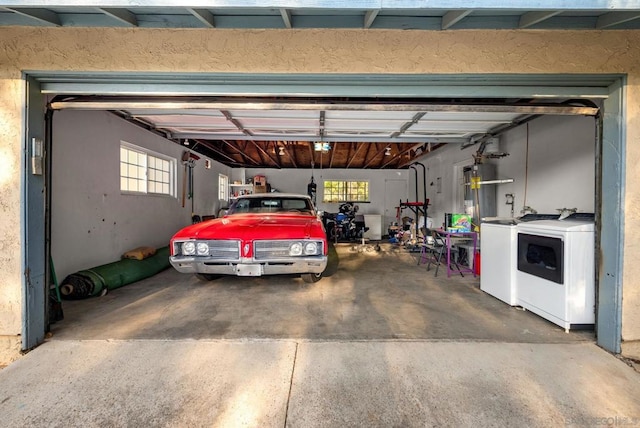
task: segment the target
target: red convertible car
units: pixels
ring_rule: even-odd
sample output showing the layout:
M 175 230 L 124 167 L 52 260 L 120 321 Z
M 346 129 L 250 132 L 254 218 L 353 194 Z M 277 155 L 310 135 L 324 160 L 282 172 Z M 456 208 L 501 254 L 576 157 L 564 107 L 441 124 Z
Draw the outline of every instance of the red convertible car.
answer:
M 257 276 L 279 274 L 300 274 L 305 283 L 319 281 L 327 265 L 328 251 L 326 234 L 322 223 L 317 214 L 310 198 L 304 195 L 277 193 L 267 193 L 241 196 L 233 202 L 225 216 L 185 227 L 173 236 L 170 243 L 170 262 L 175 269 L 184 273 L 194 273 L 199 279 L 209 281 L 221 275 L 248 276 Z

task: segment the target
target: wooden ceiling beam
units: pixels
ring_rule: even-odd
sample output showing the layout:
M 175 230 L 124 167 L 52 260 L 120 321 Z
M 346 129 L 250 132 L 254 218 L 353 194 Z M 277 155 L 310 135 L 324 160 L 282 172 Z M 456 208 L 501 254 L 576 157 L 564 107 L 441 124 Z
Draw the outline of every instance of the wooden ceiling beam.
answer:
M 348 168 L 348 164 L 349 166 L 351 160 L 351 156 L 352 148 L 354 143 L 348 143 L 347 157 L 346 158 L 345 167 Z
M 277 141 L 274 141 L 270 143 L 267 143 L 267 153 L 268 151 L 268 147 L 273 144 L 273 158 L 278 161 L 279 168 L 282 168 L 283 160 L 281 156 L 279 156 L 279 146 Z
M 244 159 L 256 166 L 260 166 L 260 162 L 257 161 L 235 145 L 225 140 L 221 140 L 225 145 L 232 149 Z
M 356 148 L 355 152 L 353 156 L 349 156 L 349 161 L 346 167 L 347 169 L 350 167 L 354 160 L 356 160 L 358 154 L 363 147 L 368 146 L 369 143 L 361 143 L 355 142 L 357 143 L 352 143 L 354 144 Z M 366 154 L 365 152 L 365 160 L 366 158 L 367 152 Z
M 281 169 L 281 165 L 279 161 L 271 157 L 269 153 L 268 153 L 254 141 L 252 140 L 248 140 L 258 151 L 259 152 L 266 156 L 278 169 Z
M 292 165 L 294 168 L 298 168 L 297 163 L 297 161 L 295 155 L 296 151 L 294 146 L 294 150 L 291 150 L 289 142 L 283 141 L 283 145 L 285 153 L 287 154 L 290 160 Z
M 218 155 L 223 157 L 235 163 L 241 163 L 236 160 L 225 153 L 213 144 L 211 142 L 204 140 L 192 140 L 194 141 L 198 144 L 199 144 L 205 147 Z M 195 149 L 195 147 L 192 148 Z
M 367 148 L 364 155 L 360 168 L 364 168 L 370 153 L 372 146 L 376 143 L 363 143 L 361 144 L 366 145 Z
M 313 168 L 315 165 L 315 154 L 313 144 L 314 143 L 310 142 L 308 144 L 309 152 L 311 167 Z
M 415 158 L 411 156 L 410 152 L 414 149 L 414 145 L 410 144 L 401 144 L 403 145 L 398 145 L 399 149 L 398 153 L 391 156 L 393 157 L 386 162 L 382 162 L 381 168 L 385 168 L 391 164 L 395 163 L 395 168 L 400 168 L 402 161 L 402 157 L 409 153 L 409 161 L 407 161 L 407 164 L 413 162 Z
M 334 143 L 333 146 L 330 146 L 330 153 L 331 153 L 330 157 L 329 168 L 333 168 L 333 164 L 335 152 L 336 151 L 339 144 L 338 143 Z
M 194 144 L 202 146 L 202 151 L 210 150 L 213 159 L 227 165 L 232 166 L 290 168 L 307 168 L 311 169 L 317 166 L 321 169 L 342 168 L 374 169 L 405 168 L 420 157 L 428 154 L 426 147 L 430 146 L 433 150 L 446 144 L 440 143 L 425 143 L 421 144 L 409 143 L 377 143 L 363 142 L 331 143 L 331 151 L 317 153 L 314 148 L 314 142 L 301 141 L 297 142 L 279 141 L 223 140 L 190 139 Z M 392 147 L 393 152 L 392 156 L 384 156 L 387 147 Z M 193 146 L 192 150 L 198 151 L 199 147 Z M 279 155 L 281 147 L 284 155 Z M 308 149 L 308 156 L 304 153 Z M 206 152 L 202 154 L 207 156 Z
M 242 153 L 256 161 L 258 166 L 264 165 L 265 161 L 262 156 L 261 153 L 256 150 L 253 146 L 249 147 L 249 140 L 235 140 L 239 147 L 241 146 Z

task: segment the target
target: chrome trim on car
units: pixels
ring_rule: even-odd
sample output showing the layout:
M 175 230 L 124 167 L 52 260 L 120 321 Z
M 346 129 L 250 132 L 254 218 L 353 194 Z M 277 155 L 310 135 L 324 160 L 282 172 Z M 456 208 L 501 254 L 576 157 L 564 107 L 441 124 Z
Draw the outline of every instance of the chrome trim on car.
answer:
M 286 274 L 322 273 L 326 268 L 328 261 L 327 256 L 322 256 L 290 258 L 286 260 L 270 262 L 260 262 L 262 269 L 261 275 Z M 238 265 L 246 263 L 228 262 L 229 263 L 207 261 L 200 257 L 175 257 L 170 257 L 170 261 L 173 267 L 180 272 L 185 273 L 199 273 L 229 275 L 239 276 Z M 256 262 L 252 262 L 247 264 L 256 264 Z
M 254 243 L 254 258 L 258 261 L 284 261 L 289 260 L 294 261 L 300 258 L 306 258 L 323 256 L 324 252 L 324 244 L 322 240 L 314 239 L 287 239 L 285 240 L 256 240 Z M 307 242 L 313 242 L 317 244 L 317 250 L 315 254 L 305 254 L 303 253 L 297 256 L 292 256 L 290 253 L 290 248 L 293 243 L 300 243 L 304 247 Z
M 206 261 L 240 261 L 240 240 L 185 240 L 183 241 L 174 241 L 174 250 L 175 258 L 190 258 L 197 257 L 197 260 Z M 188 241 L 199 243 L 207 243 L 209 247 L 209 254 L 205 256 L 198 256 L 194 255 L 184 256 L 181 252 L 181 247 L 184 242 L 190 242 Z

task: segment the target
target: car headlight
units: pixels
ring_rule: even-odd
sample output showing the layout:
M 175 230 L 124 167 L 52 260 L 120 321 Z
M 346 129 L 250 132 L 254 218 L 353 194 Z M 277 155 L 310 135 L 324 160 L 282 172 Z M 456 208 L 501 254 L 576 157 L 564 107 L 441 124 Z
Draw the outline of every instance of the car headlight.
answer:
M 302 254 L 303 248 L 302 244 L 299 242 L 295 242 L 290 245 L 289 250 L 289 255 L 292 256 L 299 256 Z
M 210 255 L 209 254 L 209 245 L 205 242 L 198 242 L 196 246 L 197 255 L 202 256 Z
M 304 247 L 304 253 L 307 255 L 314 255 L 317 253 L 318 247 L 317 243 L 315 242 L 307 242 Z
M 182 254 L 185 255 L 194 255 L 196 250 L 196 246 L 195 242 L 191 241 L 187 241 L 182 244 Z

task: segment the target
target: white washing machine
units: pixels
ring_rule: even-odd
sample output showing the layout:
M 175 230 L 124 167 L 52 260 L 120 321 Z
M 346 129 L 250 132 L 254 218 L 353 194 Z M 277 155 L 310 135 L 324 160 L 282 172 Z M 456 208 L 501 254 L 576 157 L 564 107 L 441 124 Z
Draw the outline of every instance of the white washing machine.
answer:
M 595 321 L 594 241 L 595 233 L 594 223 L 589 221 L 561 220 L 541 220 L 518 224 L 517 229 L 517 304 L 562 327 L 567 331 L 576 328 L 592 328 Z
M 517 288 L 516 283 L 517 261 L 517 231 L 515 222 L 481 222 L 480 244 L 481 264 L 480 289 L 512 306 L 517 305 Z

